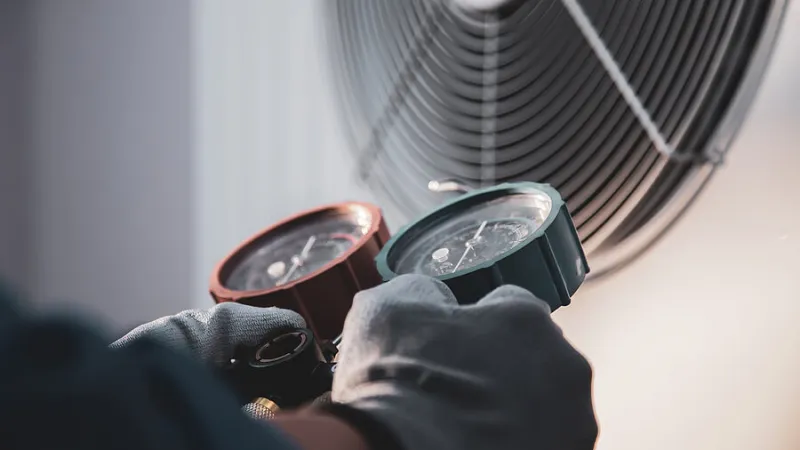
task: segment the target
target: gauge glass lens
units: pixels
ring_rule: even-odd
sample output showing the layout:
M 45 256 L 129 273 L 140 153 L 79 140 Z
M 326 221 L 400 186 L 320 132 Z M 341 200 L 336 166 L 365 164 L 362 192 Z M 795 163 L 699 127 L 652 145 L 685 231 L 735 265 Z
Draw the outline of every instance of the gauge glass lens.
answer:
M 341 212 L 329 211 L 304 217 L 275 230 L 257 241 L 252 247 L 251 251 L 243 256 L 231 271 L 224 283 L 227 288 L 240 291 L 249 291 L 264 290 L 281 286 L 313 274 L 352 249 L 369 230 L 373 220 L 369 212 L 365 208 L 355 207 L 349 212 Z
M 390 268 L 397 274 L 417 273 L 432 276 L 441 276 L 456 273 L 496 260 L 519 246 L 544 223 L 552 210 L 552 200 L 543 191 L 529 194 L 513 194 L 491 199 L 479 204 L 431 221 L 425 220 L 420 230 L 408 229 L 404 236 L 414 237 L 398 242 L 388 257 Z

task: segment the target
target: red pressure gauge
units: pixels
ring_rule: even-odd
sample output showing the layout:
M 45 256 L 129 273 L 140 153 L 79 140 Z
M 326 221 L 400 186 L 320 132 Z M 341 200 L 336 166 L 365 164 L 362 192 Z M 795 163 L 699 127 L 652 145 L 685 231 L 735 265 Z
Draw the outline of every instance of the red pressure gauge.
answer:
M 346 202 L 320 207 L 297 214 L 267 228 L 244 242 L 218 264 L 211 277 L 210 292 L 216 303 L 231 301 L 259 307 L 277 307 L 294 310 L 304 317 L 309 327 L 320 340 L 332 340 L 340 334 L 354 295 L 358 292 L 378 285 L 382 281 L 374 262 L 376 256 L 390 236 L 380 209 L 374 205 L 358 202 Z

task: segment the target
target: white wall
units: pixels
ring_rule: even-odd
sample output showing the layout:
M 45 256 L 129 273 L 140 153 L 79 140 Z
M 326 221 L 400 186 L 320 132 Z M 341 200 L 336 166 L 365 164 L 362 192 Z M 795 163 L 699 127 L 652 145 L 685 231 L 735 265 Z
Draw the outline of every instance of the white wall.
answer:
M 32 285 L 36 299 L 48 305 L 68 305 L 96 313 L 113 327 L 125 327 L 191 306 L 193 244 L 191 173 L 192 161 L 192 105 L 191 0 L 71 0 L 67 1 L 27 0 L 32 8 L 30 46 L 33 59 L 30 99 L 31 138 L 29 152 L 33 172 Z
M 124 327 L 192 306 L 210 306 L 207 284 L 212 267 L 240 240 L 285 215 L 317 204 L 350 199 L 371 199 L 353 181 L 343 139 L 326 90 L 325 63 L 315 44 L 320 37 L 313 1 L 295 2 L 240 0 L 234 4 L 210 0 L 138 1 L 77 0 L 61 1 L 36 0 L 25 3 L 30 13 L 25 42 L 33 62 L 23 103 L 30 105 L 30 114 L 23 121 L 31 131 L 22 154 L 31 164 L 25 192 L 31 199 L 29 286 L 40 305 L 76 307 L 99 316 L 113 327 Z M 0 233 L 13 245 L 22 245 L 8 233 Z M 17 22 L 21 13 L 16 11 L 8 21 Z
M 99 316 L 113 327 L 123 327 L 192 306 L 210 306 L 207 279 L 215 263 L 243 238 L 287 214 L 322 203 L 371 197 L 354 184 L 341 133 L 326 91 L 325 63 L 315 42 L 321 37 L 313 3 L 241 0 L 233 4 L 210 0 L 139 0 L 135 2 L 98 0 L 19 0 L 3 3 L 3 33 L 18 35 L 26 50 L 22 56 L 13 56 L 12 40 L 2 47 L 0 58 L 30 58 L 29 75 L 4 70 L 1 82 L 25 110 L 3 115 L 3 180 L 14 185 L 3 191 L 1 207 L 20 209 L 29 203 L 30 213 L 4 216 L 0 232 L 3 273 L 25 282 L 40 305 L 76 307 Z M 28 255 L 31 264 L 20 264 L 17 255 Z
M 18 289 L 24 289 L 28 283 L 30 242 L 28 230 L 30 190 L 26 188 L 30 175 L 25 144 L 27 136 L 26 127 L 27 57 L 29 4 L 24 0 L 0 1 L 0 278 Z

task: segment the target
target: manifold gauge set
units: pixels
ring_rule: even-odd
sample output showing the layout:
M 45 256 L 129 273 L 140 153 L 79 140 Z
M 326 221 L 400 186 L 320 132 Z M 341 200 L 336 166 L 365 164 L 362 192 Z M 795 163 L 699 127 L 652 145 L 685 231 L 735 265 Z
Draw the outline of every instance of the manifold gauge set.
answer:
M 441 279 L 461 304 L 473 303 L 494 289 L 505 284 L 521 286 L 548 303 L 552 311 L 567 304 L 590 270 L 572 219 L 560 194 L 548 184 L 521 182 L 469 190 L 408 224 L 391 236 L 379 207 L 361 202 L 345 202 L 305 211 L 270 226 L 245 241 L 218 264 L 211 277 L 210 293 L 217 303 L 231 301 L 259 307 L 279 307 L 293 310 L 304 316 L 308 330 L 282 330 L 258 346 L 241 350 L 226 369 L 247 403 L 255 398 L 270 408 L 292 407 L 309 400 L 329 388 L 335 366 L 336 342 L 355 294 L 404 274 L 420 274 Z M 448 190 L 448 182 L 431 182 L 431 190 Z M 291 386 L 307 386 L 299 394 Z M 299 376 L 308 378 L 307 383 L 298 383 Z

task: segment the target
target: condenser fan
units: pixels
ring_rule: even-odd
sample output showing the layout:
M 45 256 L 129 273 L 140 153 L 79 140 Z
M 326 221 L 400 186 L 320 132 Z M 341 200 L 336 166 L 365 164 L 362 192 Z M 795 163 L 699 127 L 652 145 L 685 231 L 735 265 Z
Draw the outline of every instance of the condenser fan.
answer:
M 532 0 L 528 1 L 472 0 L 325 0 L 343 116 L 359 163 L 359 177 L 405 220 L 418 215 L 447 199 L 427 189 L 430 180 L 453 179 L 474 187 L 510 181 L 549 182 L 561 192 L 569 205 L 595 274 L 608 273 L 642 252 L 670 226 L 705 184 L 721 162 L 765 65 L 751 62 L 769 44 L 762 38 L 771 21 L 779 20 L 785 2 L 754 0 Z

